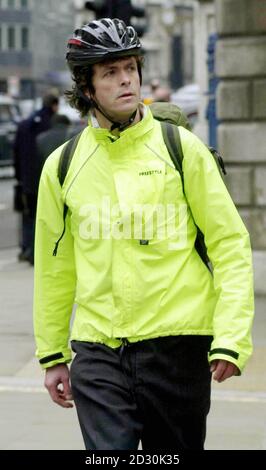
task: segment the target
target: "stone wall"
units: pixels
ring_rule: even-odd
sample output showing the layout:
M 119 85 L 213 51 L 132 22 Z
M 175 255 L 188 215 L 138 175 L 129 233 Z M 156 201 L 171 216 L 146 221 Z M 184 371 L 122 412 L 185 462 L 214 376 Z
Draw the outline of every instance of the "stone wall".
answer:
M 201 0 L 195 4 L 194 17 L 194 41 L 195 81 L 200 87 L 201 98 L 199 108 L 198 118 L 192 131 L 201 138 L 204 142 L 209 143 L 209 124 L 207 120 L 206 113 L 208 102 L 208 73 L 207 62 L 208 58 L 207 51 L 207 47 L 209 35 L 216 32 L 215 13 L 213 0 Z
M 257 293 L 266 294 L 266 146 L 266 0 L 215 0 L 217 27 L 219 38 L 217 46 L 216 65 L 216 71 L 221 80 L 217 92 L 217 101 L 218 117 L 221 122 L 218 129 L 219 150 L 224 157 L 228 170 L 228 188 L 250 232 L 254 254 L 256 289 Z

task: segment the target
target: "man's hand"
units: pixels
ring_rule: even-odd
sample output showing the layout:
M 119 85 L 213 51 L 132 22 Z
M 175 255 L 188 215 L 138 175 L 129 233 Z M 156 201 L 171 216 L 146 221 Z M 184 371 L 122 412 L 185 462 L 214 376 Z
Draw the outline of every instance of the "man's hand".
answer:
M 235 365 L 229 361 L 224 360 L 220 359 L 221 360 L 215 360 L 211 362 L 211 365 L 210 370 L 213 374 L 213 379 L 220 383 L 233 376 L 238 375 L 239 375 L 239 370 L 236 365 Z
M 69 379 L 69 370 L 67 364 L 58 364 L 45 370 L 46 372 L 45 380 L 44 384 L 48 391 L 53 401 L 59 405 L 66 408 L 72 408 L 73 404 L 68 400 L 73 400 Z

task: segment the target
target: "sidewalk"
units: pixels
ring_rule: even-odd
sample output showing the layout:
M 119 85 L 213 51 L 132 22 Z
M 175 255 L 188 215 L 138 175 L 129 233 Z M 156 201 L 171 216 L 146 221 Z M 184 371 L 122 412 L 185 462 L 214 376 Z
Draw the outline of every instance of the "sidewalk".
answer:
M 42 449 L 84 449 L 83 442 L 77 420 L 75 409 L 64 409 L 57 406 L 51 401 L 43 385 L 44 374 L 40 368 L 34 354 L 35 347 L 33 338 L 32 313 L 33 269 L 28 263 L 17 263 L 17 249 L 0 250 L 0 288 L 1 310 L 2 314 L 0 318 L 0 406 L 1 425 L 0 430 L 0 449 L 4 450 L 25 449 L 29 450 Z
M 0 414 L 1 418 L 0 437 L 0 449 L 12 450 L 17 449 L 33 450 L 38 449 L 45 450 L 84 449 L 75 409 L 62 409 L 52 402 L 43 386 L 43 373 L 34 357 L 34 346 L 32 326 L 32 306 L 33 268 L 26 263 L 17 263 L 17 249 L 0 250 L 0 297 L 1 301 L 0 334 Z M 265 369 L 266 347 L 266 330 L 265 299 L 259 298 L 257 302 L 257 314 L 254 329 L 255 352 L 242 378 L 233 378 L 224 384 L 213 385 L 212 408 L 209 416 L 206 449 L 266 449 L 266 378 Z

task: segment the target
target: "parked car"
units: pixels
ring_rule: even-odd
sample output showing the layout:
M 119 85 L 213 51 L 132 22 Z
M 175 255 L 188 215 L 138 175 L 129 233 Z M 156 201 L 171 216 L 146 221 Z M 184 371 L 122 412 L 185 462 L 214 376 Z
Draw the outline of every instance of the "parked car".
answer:
M 0 94 L 0 166 L 10 166 L 13 162 L 13 144 L 16 131 L 18 123 L 21 118 L 19 109 L 15 100 L 7 95 Z
M 188 118 L 192 126 L 192 128 L 198 118 L 200 99 L 200 89 L 198 84 L 190 84 L 184 86 L 180 88 L 175 92 L 171 94 L 171 102 L 177 105 L 184 111 Z

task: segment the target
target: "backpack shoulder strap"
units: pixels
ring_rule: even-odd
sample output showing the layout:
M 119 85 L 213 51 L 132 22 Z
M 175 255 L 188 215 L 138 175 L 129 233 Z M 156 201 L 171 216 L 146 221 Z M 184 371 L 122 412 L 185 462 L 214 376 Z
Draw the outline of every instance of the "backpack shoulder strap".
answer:
M 63 148 L 59 159 L 58 170 L 57 174 L 60 184 L 61 188 L 62 187 L 69 168 L 71 162 L 76 149 L 83 130 L 81 132 L 74 136 L 67 142 Z M 63 230 L 58 240 L 56 241 L 54 250 L 53 251 L 53 256 L 57 256 L 58 246 L 64 235 L 66 228 L 66 219 L 68 211 L 68 206 L 64 201 L 63 212 Z
M 180 133 L 177 125 L 172 124 L 166 121 L 161 121 L 160 123 L 162 128 L 163 138 L 171 158 L 176 168 L 179 172 L 181 177 L 183 188 L 184 192 L 184 176 L 182 166 L 184 156 L 182 148 Z M 214 159 L 217 165 L 219 171 L 222 176 L 227 174 L 223 158 L 221 156 L 217 150 L 212 147 L 207 147 Z
M 185 195 L 184 186 L 184 176 L 182 166 L 183 158 L 184 158 L 181 141 L 179 130 L 177 125 L 171 124 L 163 120 L 160 124 L 161 124 L 164 141 L 166 145 L 168 151 L 177 171 L 179 172 L 181 177 L 183 189 Z M 197 230 L 197 234 L 195 242 L 195 247 L 199 255 L 204 263 L 211 272 L 212 270 L 209 258 L 208 259 L 206 244 L 205 246 L 204 236 L 197 225 L 194 221 Z M 192 218 L 194 219 L 192 212 L 191 211 Z
M 66 176 L 71 162 L 76 149 L 83 130 L 81 132 L 76 135 L 73 136 L 65 145 L 62 150 L 59 161 L 58 170 L 58 178 L 61 186 L 63 186 L 64 181 Z
M 182 166 L 183 158 L 184 158 L 179 130 L 177 125 L 171 124 L 166 121 L 160 121 L 163 137 L 165 143 L 170 156 L 177 170 L 180 174 L 183 187 L 184 191 L 184 178 Z

